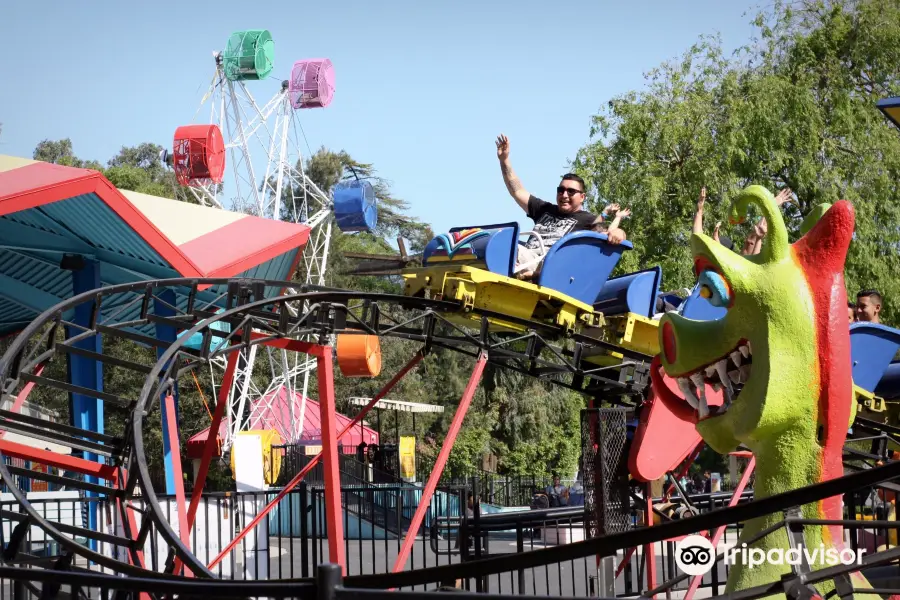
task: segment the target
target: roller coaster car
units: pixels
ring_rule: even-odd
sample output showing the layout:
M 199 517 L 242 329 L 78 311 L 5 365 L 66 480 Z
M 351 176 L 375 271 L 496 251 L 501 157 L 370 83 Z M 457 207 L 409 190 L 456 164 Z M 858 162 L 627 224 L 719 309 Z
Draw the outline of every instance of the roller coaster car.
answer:
M 405 295 L 459 301 L 463 310 L 449 318 L 470 325 L 472 319 L 480 319 L 480 315 L 467 312 L 473 309 L 495 313 L 488 320 L 493 331 L 522 332 L 528 328 L 521 321 L 537 322 L 562 328 L 567 333 L 579 333 L 603 339 L 652 356 L 658 352 L 656 324 L 654 316 L 661 275 L 660 267 L 609 279 L 624 252 L 633 248 L 632 243 L 610 244 L 605 234 L 581 231 L 566 235 L 548 250 L 541 269 L 534 282 L 521 281 L 514 276 L 520 234 L 518 224 L 512 223 L 455 228 L 430 240 L 423 253 L 423 267 L 404 270 Z M 514 317 L 504 321 L 503 316 Z

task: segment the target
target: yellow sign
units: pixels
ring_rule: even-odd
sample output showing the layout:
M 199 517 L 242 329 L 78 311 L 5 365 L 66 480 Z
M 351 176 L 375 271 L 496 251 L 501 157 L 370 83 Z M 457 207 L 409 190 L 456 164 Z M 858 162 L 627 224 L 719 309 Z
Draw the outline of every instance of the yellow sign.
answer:
M 401 478 L 411 480 L 415 480 L 415 436 L 401 436 L 399 446 L 399 455 Z

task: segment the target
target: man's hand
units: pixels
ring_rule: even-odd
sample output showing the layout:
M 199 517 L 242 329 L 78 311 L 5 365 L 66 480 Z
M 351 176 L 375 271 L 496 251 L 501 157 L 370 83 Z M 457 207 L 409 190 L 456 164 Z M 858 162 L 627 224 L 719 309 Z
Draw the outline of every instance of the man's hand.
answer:
M 509 158 L 510 150 L 510 146 L 508 138 L 503 133 L 497 138 L 496 142 L 498 159 L 501 161 L 505 161 Z
M 528 211 L 528 202 L 531 195 L 524 187 L 512 168 L 509 159 L 510 146 L 508 138 L 502 133 L 496 140 L 497 154 L 500 164 L 503 179 L 508 191 L 523 211 Z
M 701 211 L 704 207 L 707 195 L 706 187 L 704 185 L 701 189 L 699 198 L 697 204 L 697 211 Z
M 607 233 L 608 242 L 615 245 L 621 244 L 626 238 L 626 234 L 622 229 L 616 228 L 610 228 Z
M 715 225 L 713 235 L 713 239 L 717 242 L 721 241 L 720 240 L 720 235 L 721 221 L 717 221 Z

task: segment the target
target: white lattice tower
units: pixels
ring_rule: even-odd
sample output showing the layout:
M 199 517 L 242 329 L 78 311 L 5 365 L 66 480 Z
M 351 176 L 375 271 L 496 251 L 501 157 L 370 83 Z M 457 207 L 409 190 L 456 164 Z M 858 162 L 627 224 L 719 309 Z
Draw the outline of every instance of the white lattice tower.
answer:
M 210 102 L 210 122 L 218 124 L 224 137 L 227 156 L 226 181 L 234 184 L 234 190 L 229 190 L 231 209 L 262 217 L 304 223 L 312 229 L 301 259 L 304 284 L 324 285 L 328 261 L 328 251 L 332 229 L 332 199 L 307 177 L 303 170 L 303 158 L 300 148 L 299 120 L 286 81 L 274 96 L 263 105 L 257 103 L 244 81 L 232 81 L 225 76 L 221 54 L 215 52 L 216 72 L 201 105 Z M 269 368 L 268 385 L 263 389 L 253 381 L 252 375 L 256 360 L 257 346 L 244 352 L 238 362 L 229 396 L 223 450 L 228 450 L 238 432 L 258 427 L 261 422 L 274 424 L 287 444 L 299 440 L 302 434 L 309 378 L 317 362 L 302 354 L 267 348 Z M 201 204 L 222 208 L 223 185 L 210 184 L 188 188 Z M 224 360 L 217 360 L 210 364 L 215 389 L 225 368 Z M 281 387 L 287 395 L 288 410 L 281 410 L 279 400 Z M 301 401 L 293 402 L 295 392 Z

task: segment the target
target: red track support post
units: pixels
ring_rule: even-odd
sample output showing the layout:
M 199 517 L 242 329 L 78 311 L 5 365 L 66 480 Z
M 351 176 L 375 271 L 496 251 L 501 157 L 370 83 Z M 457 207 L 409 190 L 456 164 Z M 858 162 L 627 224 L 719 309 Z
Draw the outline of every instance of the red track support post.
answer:
M 187 548 L 191 549 L 190 536 L 187 518 L 187 508 L 185 499 L 181 461 L 180 442 L 176 420 L 175 403 L 172 393 L 167 393 L 164 400 L 166 407 L 166 428 L 163 435 L 168 437 L 169 447 L 172 452 L 172 465 L 177 507 L 176 508 L 179 525 L 179 536 Z M 192 577 L 191 570 L 185 569 L 185 576 Z
M 472 400 L 479 384 L 487 361 L 487 354 L 483 352 L 479 355 L 452 422 L 428 480 L 408 529 L 401 548 L 393 568 L 394 573 L 400 572 L 405 565 L 413 546 L 418 531 L 421 525 L 443 471 Z
M 655 589 L 657 585 L 657 567 L 655 559 L 655 544 L 651 543 L 644 546 L 644 555 L 647 567 L 648 587 L 649 590 Z M 645 487 L 646 501 L 646 514 L 647 526 L 650 527 L 654 524 L 653 499 L 652 494 L 652 482 L 647 482 Z M 655 595 L 650 597 L 655 599 Z
M 218 433 L 228 400 L 229 393 L 233 380 L 239 353 L 233 352 L 228 358 L 225 373 L 220 387 L 215 410 L 204 449 L 187 516 L 188 531 L 192 530 L 211 460 L 218 441 Z
M 334 389 L 332 349 L 326 346 L 317 358 L 317 367 L 319 394 L 322 449 L 324 463 L 326 524 L 328 537 L 329 563 L 340 565 L 343 574 L 346 575 L 343 521 L 342 523 L 340 475 L 338 451 L 338 438 Z
M 750 453 L 741 453 L 742 456 L 750 455 L 750 460 L 738 484 L 733 493 L 728 505 L 728 507 L 732 507 L 736 505 L 748 483 L 751 476 L 755 469 L 755 457 Z M 692 577 L 688 590 L 685 593 L 684 600 L 692 600 L 692 599 L 702 580 L 702 575 Z M 725 531 L 726 526 L 719 526 L 709 537 L 714 549 L 723 535 Z

